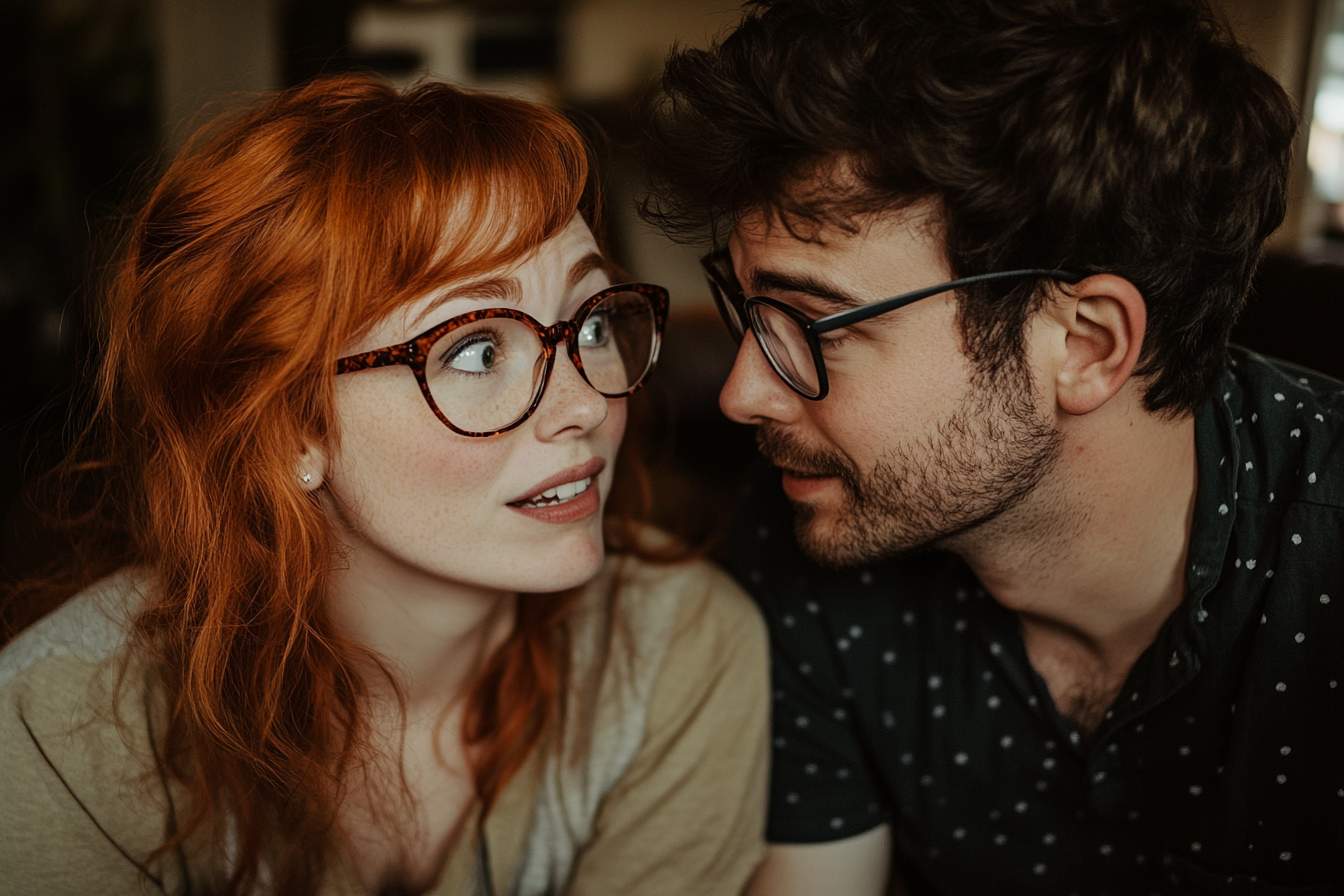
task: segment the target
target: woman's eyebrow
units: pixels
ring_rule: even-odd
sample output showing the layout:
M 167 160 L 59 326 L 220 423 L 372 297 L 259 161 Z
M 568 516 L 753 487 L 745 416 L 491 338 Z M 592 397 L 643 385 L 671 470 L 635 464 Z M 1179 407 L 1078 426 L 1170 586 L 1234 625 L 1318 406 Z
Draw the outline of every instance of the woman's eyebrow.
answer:
M 594 270 L 607 268 L 607 260 L 598 253 L 590 253 L 578 260 L 570 269 L 567 279 L 566 288 L 571 290 L 576 286 L 590 273 Z

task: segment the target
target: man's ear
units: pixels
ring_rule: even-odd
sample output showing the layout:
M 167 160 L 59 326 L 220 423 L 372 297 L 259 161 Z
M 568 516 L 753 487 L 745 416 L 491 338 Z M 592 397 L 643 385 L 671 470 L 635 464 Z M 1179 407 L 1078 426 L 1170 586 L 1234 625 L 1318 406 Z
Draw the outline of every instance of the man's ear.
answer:
M 1139 359 L 1146 327 L 1146 304 L 1141 292 L 1129 281 L 1116 275 L 1098 274 L 1071 285 L 1063 284 L 1047 312 L 1059 328 L 1063 343 L 1054 374 L 1057 400 L 1061 410 L 1074 415 L 1087 414 L 1102 406 L 1122 388 L 1132 375 Z
M 305 442 L 297 460 L 295 468 L 295 474 L 301 489 L 305 491 L 313 491 L 321 487 L 324 481 L 326 462 L 325 452 L 317 446 L 311 443 Z

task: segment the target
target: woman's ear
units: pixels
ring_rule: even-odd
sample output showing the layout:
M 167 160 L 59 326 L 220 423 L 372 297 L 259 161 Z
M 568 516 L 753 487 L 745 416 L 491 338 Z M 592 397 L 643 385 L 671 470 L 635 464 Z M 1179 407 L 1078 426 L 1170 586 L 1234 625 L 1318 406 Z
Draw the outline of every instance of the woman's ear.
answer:
M 325 454 L 322 449 L 310 443 L 305 442 L 298 459 L 295 470 L 300 487 L 305 491 L 314 491 L 323 485 L 326 460 Z
M 1122 388 L 1132 375 L 1139 359 L 1146 327 L 1146 304 L 1142 295 L 1130 281 L 1115 275 L 1102 274 L 1089 277 L 1075 284 L 1062 286 L 1052 313 L 1064 336 L 1063 350 L 1055 374 L 1055 389 L 1059 407 L 1068 414 L 1084 415 L 1101 407 Z

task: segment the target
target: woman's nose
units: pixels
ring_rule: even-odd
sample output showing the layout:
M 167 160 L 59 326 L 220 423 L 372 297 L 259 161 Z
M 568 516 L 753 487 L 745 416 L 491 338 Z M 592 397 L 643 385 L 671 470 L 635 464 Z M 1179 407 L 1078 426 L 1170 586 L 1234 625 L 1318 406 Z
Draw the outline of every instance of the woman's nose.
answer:
M 579 372 L 570 356 L 561 344 L 557 351 L 549 382 L 535 416 L 537 436 L 543 439 L 554 439 L 570 432 L 577 435 L 585 434 L 599 427 L 607 417 L 609 400 L 589 384 Z

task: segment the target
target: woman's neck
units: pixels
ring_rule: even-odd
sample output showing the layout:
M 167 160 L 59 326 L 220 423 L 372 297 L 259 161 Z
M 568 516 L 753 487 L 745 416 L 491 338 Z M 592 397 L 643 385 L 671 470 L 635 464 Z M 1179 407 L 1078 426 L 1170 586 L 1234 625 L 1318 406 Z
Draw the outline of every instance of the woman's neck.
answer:
M 375 652 L 389 667 L 401 689 L 408 720 L 428 714 L 438 714 L 460 697 L 486 658 L 505 641 L 513 628 L 517 594 L 453 583 L 406 564 L 371 543 L 355 538 L 345 554 L 346 563 L 332 572 L 326 607 L 337 633 Z M 394 697 L 383 674 L 370 668 L 367 681 L 372 695 Z

